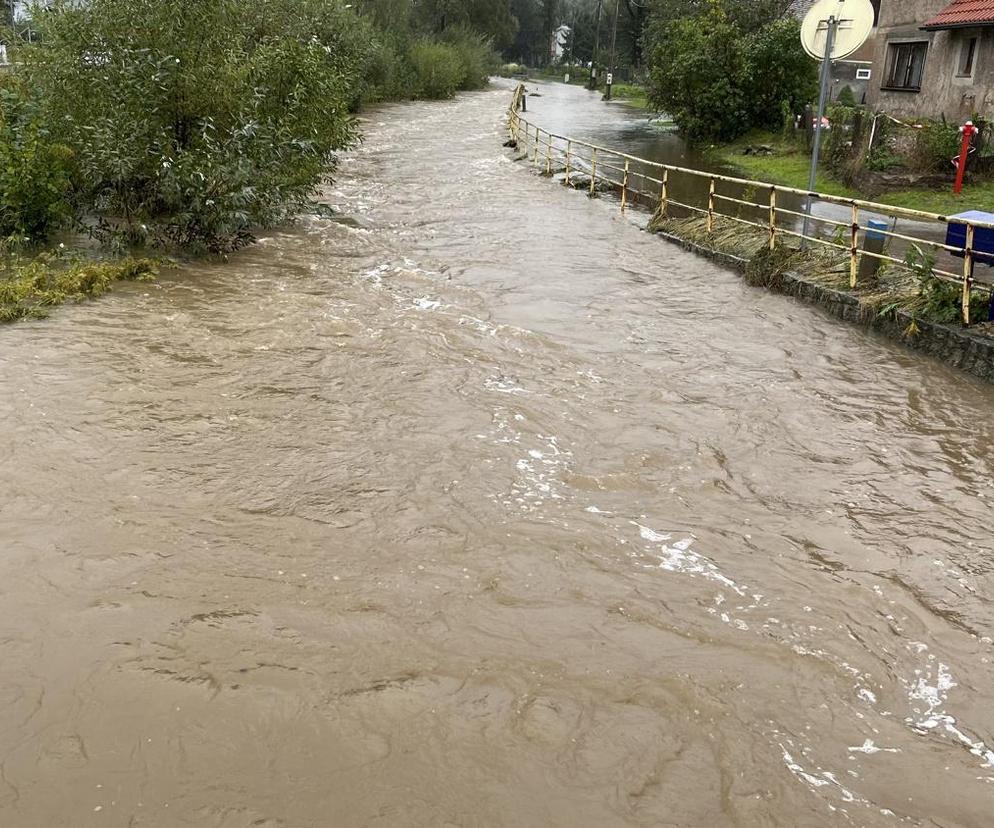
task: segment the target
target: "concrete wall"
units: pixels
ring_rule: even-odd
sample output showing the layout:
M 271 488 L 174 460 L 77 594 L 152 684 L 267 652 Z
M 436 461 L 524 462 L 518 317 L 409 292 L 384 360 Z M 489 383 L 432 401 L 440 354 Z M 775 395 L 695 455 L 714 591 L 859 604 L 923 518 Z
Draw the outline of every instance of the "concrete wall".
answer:
M 988 116 L 994 115 L 994 27 L 933 32 L 921 31 L 920 26 L 948 5 L 948 0 L 885 0 L 881 7 L 874 60 L 874 73 L 867 100 L 872 107 L 886 111 L 898 117 L 936 117 L 943 115 L 953 121 L 964 121 L 976 113 Z M 891 43 L 922 41 L 928 43 L 920 91 L 893 91 L 882 87 L 886 83 L 889 66 L 888 56 Z M 957 77 L 962 46 L 970 37 L 980 37 L 974 61 L 974 75 L 969 78 Z

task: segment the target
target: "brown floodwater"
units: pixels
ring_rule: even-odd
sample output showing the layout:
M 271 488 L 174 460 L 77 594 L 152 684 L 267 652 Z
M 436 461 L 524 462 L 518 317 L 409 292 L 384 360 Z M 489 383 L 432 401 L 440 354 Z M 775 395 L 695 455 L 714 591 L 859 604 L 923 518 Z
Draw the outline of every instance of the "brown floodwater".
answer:
M 501 86 L 445 103 L 389 105 L 366 117 L 364 146 L 346 158 L 324 197 L 347 221 L 311 217 L 221 264 L 192 264 L 94 302 L 0 330 L 0 826 L 536 826 L 989 825 L 994 804 L 994 388 L 794 301 L 745 286 L 738 276 L 645 234 L 606 199 L 592 200 L 533 175 L 501 148 L 508 88 Z

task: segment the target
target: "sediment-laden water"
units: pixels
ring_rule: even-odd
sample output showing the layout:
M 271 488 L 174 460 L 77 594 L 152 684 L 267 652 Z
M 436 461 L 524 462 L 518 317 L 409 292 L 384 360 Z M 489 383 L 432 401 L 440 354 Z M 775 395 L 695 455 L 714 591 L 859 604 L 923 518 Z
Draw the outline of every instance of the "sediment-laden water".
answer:
M 240 826 L 989 825 L 994 804 L 994 389 L 791 300 L 746 287 L 737 276 L 648 235 L 608 205 L 533 176 L 501 150 L 505 87 L 443 103 L 389 106 L 367 117 L 365 146 L 345 160 L 325 200 L 349 220 L 309 219 L 222 264 L 190 266 L 43 321 L 0 329 L 0 825 L 20 826 Z

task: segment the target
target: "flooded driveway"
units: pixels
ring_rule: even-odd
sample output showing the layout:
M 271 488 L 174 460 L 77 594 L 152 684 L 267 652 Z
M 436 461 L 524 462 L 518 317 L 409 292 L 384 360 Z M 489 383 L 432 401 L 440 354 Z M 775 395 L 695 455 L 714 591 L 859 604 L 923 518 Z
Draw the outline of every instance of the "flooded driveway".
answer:
M 644 233 L 611 206 L 532 175 L 501 150 L 505 87 L 443 103 L 392 105 L 367 116 L 365 146 L 346 160 L 325 199 L 349 220 L 309 219 L 222 264 L 192 266 L 39 322 L 0 328 L 0 822 L 2 826 L 526 826 L 989 825 L 994 796 L 994 530 L 994 389 L 791 300 L 746 287 L 737 276 Z

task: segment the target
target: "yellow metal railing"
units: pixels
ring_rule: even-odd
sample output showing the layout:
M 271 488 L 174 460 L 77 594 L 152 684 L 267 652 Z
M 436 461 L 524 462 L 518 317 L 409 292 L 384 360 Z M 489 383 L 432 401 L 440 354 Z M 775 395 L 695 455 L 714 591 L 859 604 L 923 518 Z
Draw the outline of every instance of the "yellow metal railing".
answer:
M 623 213 L 632 204 L 644 204 L 665 219 L 673 207 L 706 217 L 708 231 L 713 231 L 716 216 L 762 230 L 772 250 L 783 235 L 840 250 L 849 257 L 850 288 L 858 288 L 859 257 L 866 256 L 909 270 L 907 261 L 884 252 L 860 249 L 862 221 L 868 217 L 893 219 L 891 230 L 873 229 L 875 233 L 894 240 L 963 259 L 959 273 L 933 266 L 930 271 L 936 278 L 959 285 L 962 290 L 962 318 L 965 325 L 970 325 L 970 300 L 974 285 L 974 240 L 977 229 L 994 229 L 994 223 L 959 219 L 928 212 L 799 189 L 656 162 L 574 138 L 553 134 L 520 116 L 525 87 L 521 83 L 515 89 L 508 112 L 509 135 L 535 168 L 540 168 L 547 174 L 564 173 L 565 183 L 574 186 L 577 178 L 589 179 L 589 194 L 605 188 L 618 192 Z M 943 239 L 948 224 L 965 225 L 965 244 L 961 248 L 937 240 L 895 231 L 898 219 L 931 225 Z M 675 175 L 707 184 L 700 198 L 705 207 L 675 200 L 671 194 Z M 846 221 L 785 207 L 781 195 L 795 196 L 808 205 L 819 203 L 842 207 Z M 764 193 L 762 200 L 719 193 L 718 183 L 734 185 L 743 191 L 739 194 Z M 807 216 L 811 224 L 837 228 L 835 238 L 827 238 L 815 230 L 806 233 L 802 222 Z M 756 211 L 763 217 L 762 221 L 741 216 L 742 211 Z M 742 208 L 735 212 L 720 207 L 726 203 Z M 994 286 L 984 284 L 983 290 L 994 291 Z

